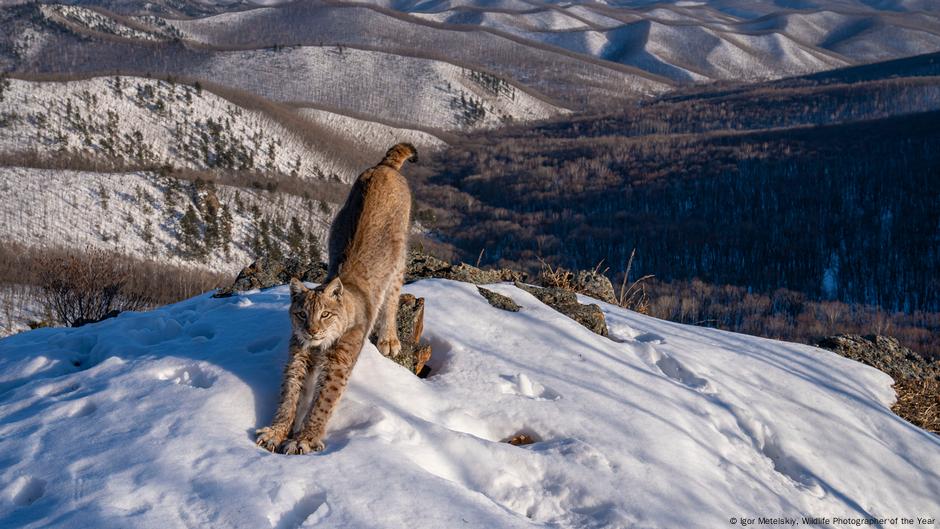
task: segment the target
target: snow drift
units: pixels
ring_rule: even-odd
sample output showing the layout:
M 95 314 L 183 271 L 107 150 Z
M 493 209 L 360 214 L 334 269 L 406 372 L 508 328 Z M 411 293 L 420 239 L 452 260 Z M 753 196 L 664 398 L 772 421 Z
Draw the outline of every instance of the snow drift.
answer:
M 78 329 L 40 329 L 0 340 L 0 527 L 235 527 L 622 528 L 727 527 L 731 517 L 935 517 L 940 511 L 940 440 L 891 414 L 891 378 L 878 371 L 816 348 L 665 322 L 602 304 L 614 341 L 594 334 L 509 284 L 492 287 L 524 307 L 514 314 L 490 307 L 471 284 L 426 279 L 404 290 L 426 298 L 426 338 L 433 344 L 432 375 L 422 381 L 366 345 L 327 435 L 325 453 L 303 456 L 273 455 L 253 446 L 253 432 L 273 415 L 289 332 L 287 287 L 218 299 L 205 295 L 146 313 L 131 313 Z M 538 441 L 520 448 L 500 441 L 522 431 Z

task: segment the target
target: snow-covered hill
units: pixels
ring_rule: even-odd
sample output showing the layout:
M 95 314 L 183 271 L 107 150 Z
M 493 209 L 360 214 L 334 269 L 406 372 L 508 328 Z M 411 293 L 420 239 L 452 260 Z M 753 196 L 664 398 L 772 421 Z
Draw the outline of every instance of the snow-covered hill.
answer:
M 262 253 L 259 249 L 266 239 L 287 254 L 295 218 L 298 232 L 293 235 L 306 248 L 313 240 L 323 248 L 330 221 L 338 206 L 288 193 L 274 193 L 259 189 L 217 185 L 210 187 L 146 172 L 123 173 L 74 171 L 0 167 L 0 224 L 3 228 L 1 240 L 32 246 L 69 248 L 80 251 L 88 247 L 99 248 L 154 262 L 192 265 L 215 271 L 234 273 Z M 189 209 L 194 216 L 194 246 L 185 242 L 184 217 Z
M 92 246 L 156 262 L 194 265 L 210 270 L 232 273 L 259 255 L 259 241 L 270 240 L 287 254 L 289 237 L 322 243 L 334 212 L 345 197 L 343 183 L 353 180 L 360 171 L 379 160 L 389 146 L 411 140 L 424 153 L 443 144 L 430 134 L 311 108 L 278 107 L 279 114 L 257 107 L 242 106 L 197 85 L 126 76 L 114 76 L 59 82 L 8 80 L 0 107 L 0 152 L 6 163 L 0 166 L 0 241 L 36 246 L 81 249 Z M 183 245 L 183 217 L 193 207 L 200 238 L 213 233 L 225 216 L 225 231 L 196 256 Z M 216 181 L 211 190 L 198 180 Z M 295 219 L 301 233 L 290 235 Z
M 231 169 L 292 174 L 299 179 L 322 180 L 331 174 L 335 180 L 351 181 L 358 172 L 348 158 L 338 153 L 331 135 L 314 142 L 301 136 L 262 112 L 245 108 L 194 85 L 126 76 L 115 76 L 63 82 L 34 82 L 10 79 L 0 111 L 6 125 L 0 128 L 0 154 L 36 152 L 51 158 L 63 153 L 106 158 L 134 165 L 203 169 Z
M 456 130 L 498 126 L 511 121 L 524 122 L 560 115 L 564 110 L 533 96 L 505 80 L 492 75 L 437 60 L 409 57 L 389 53 L 338 46 L 303 46 L 272 49 L 219 52 L 187 74 L 202 76 L 276 100 L 321 105 L 370 118 L 374 121 L 386 121 L 421 129 Z
M 40 329 L 0 340 L 0 527 L 268 528 L 323 527 L 639 528 L 728 527 L 731 518 L 808 516 L 855 519 L 906 517 L 935 519 L 940 510 L 940 440 L 891 414 L 891 378 L 873 369 L 815 348 L 664 322 L 602 304 L 614 340 L 595 335 L 511 285 L 493 286 L 524 307 L 518 314 L 494 309 L 468 284 L 431 279 L 407 286 L 406 291 L 426 298 L 425 336 L 434 347 L 431 377 L 421 380 L 366 345 L 326 437 L 327 451 L 307 456 L 274 455 L 253 446 L 253 430 L 271 420 L 287 346 L 289 295 L 285 286 L 218 300 L 205 295 L 147 313 L 132 313 L 77 329 Z M 500 441 L 522 432 L 536 443 L 518 447 Z M 936 521 L 920 521 L 909 526 L 931 528 Z M 827 527 L 855 526 L 853 522 L 828 522 Z

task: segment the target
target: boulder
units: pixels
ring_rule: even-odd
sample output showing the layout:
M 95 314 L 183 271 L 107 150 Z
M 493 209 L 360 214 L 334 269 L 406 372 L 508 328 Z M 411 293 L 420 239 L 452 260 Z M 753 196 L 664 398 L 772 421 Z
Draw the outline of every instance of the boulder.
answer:
M 878 335 L 859 335 L 843 334 L 824 338 L 817 343 L 819 347 L 835 352 L 840 355 L 876 368 L 890 375 L 897 380 L 911 380 L 940 379 L 940 365 L 936 362 L 930 362 L 920 355 L 900 344 L 895 338 Z
M 241 270 L 231 286 L 219 289 L 213 297 L 228 297 L 237 292 L 259 289 L 263 289 L 288 283 L 293 276 L 305 281 L 319 283 L 326 278 L 327 265 L 321 262 L 305 263 L 295 258 L 277 260 L 262 256 Z
M 514 312 L 518 312 L 522 308 L 509 297 L 487 289 L 478 286 L 477 288 L 480 294 L 494 307 L 503 310 Z
M 817 344 L 821 347 L 875 368 L 890 375 L 895 380 L 894 389 L 898 397 L 891 409 L 899 416 L 919 427 L 936 434 L 940 434 L 940 367 L 940 361 L 931 361 L 903 346 L 894 338 L 878 335 L 852 335 L 844 334 L 824 338 Z
M 574 289 L 578 292 L 610 304 L 617 304 L 614 288 L 609 278 L 603 274 L 599 272 L 591 270 L 580 270 L 574 278 Z
M 596 270 L 582 270 L 575 273 L 564 268 L 560 267 L 553 268 L 547 265 L 543 265 L 543 269 L 537 277 L 535 282 L 542 287 L 551 288 L 559 288 L 580 293 L 611 304 L 618 304 L 613 286 L 609 278 Z
M 427 344 L 421 344 L 420 339 L 423 332 L 424 314 L 424 298 L 417 298 L 410 294 L 400 294 L 397 324 L 398 335 L 402 348 L 401 353 L 396 357 L 390 358 L 395 362 L 412 371 L 416 374 L 420 374 L 424 369 L 426 362 L 431 358 L 431 346 Z M 377 335 L 374 331 L 369 339 L 375 344 L 378 339 Z
M 427 278 L 440 278 L 476 284 L 486 284 L 510 281 L 527 281 L 527 274 L 506 269 L 484 270 L 464 263 L 452 264 L 412 249 L 408 255 L 404 282 L 408 283 Z
M 559 288 L 535 287 L 516 281 L 515 286 L 533 295 L 542 302 L 565 315 L 573 319 L 593 332 L 607 338 L 608 330 L 604 314 L 596 304 L 585 305 L 577 302 L 577 295 L 573 292 Z

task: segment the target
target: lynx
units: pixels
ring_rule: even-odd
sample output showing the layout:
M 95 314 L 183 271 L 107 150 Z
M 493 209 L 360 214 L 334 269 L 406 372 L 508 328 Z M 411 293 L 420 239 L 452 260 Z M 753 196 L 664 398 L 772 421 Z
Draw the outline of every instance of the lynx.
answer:
M 281 389 L 280 402 L 271 426 L 257 430 L 256 444 L 268 450 L 289 454 L 301 454 L 325 449 L 323 440 L 327 422 L 344 391 L 365 340 L 376 325 L 378 333 L 378 348 L 383 355 L 398 355 L 401 350 L 396 324 L 400 290 L 402 286 L 409 229 L 411 197 L 407 182 L 399 172 L 405 161 L 417 161 L 417 151 L 412 145 L 402 143 L 392 147 L 379 164 L 359 175 L 332 226 L 329 238 L 329 264 L 327 280 L 317 288 L 309 289 L 295 278 L 290 284 L 291 300 L 290 315 L 293 330 Z

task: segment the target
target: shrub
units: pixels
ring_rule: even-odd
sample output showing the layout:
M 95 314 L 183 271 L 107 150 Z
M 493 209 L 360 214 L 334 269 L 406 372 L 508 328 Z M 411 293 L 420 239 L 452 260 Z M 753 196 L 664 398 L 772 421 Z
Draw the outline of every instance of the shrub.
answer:
M 89 250 L 82 252 L 66 252 L 62 255 L 46 254 L 39 259 L 38 266 L 39 285 L 42 291 L 42 302 L 60 323 L 70 326 L 101 320 L 115 311 L 141 310 L 152 302 L 144 295 L 127 293 L 124 289 L 133 271 L 127 263 L 115 260 L 112 256 L 100 250 Z

